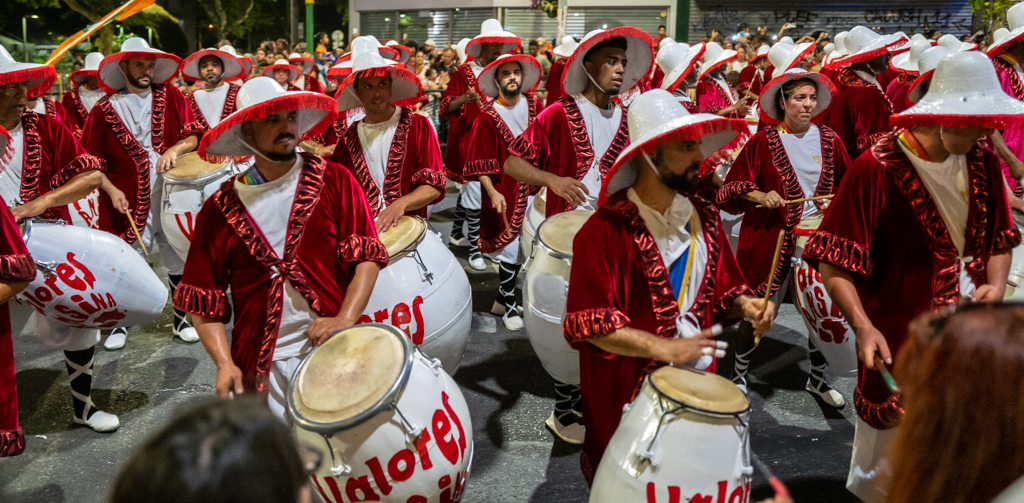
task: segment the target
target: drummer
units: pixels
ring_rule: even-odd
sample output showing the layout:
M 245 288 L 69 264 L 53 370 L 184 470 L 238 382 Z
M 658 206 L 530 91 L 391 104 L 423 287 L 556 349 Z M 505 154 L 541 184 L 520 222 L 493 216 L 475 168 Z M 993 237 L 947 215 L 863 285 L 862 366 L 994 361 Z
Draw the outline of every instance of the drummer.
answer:
M 978 146 L 978 140 L 996 128 L 1024 126 L 1024 104 L 1003 93 L 991 62 L 980 52 L 951 53 L 940 61 L 933 76 L 931 90 L 913 107 L 889 121 L 899 129 L 883 137 L 852 164 L 817 233 L 809 239 L 803 258 L 820 270 L 826 291 L 855 332 L 860 364 L 854 399 L 857 415 L 853 454 L 847 488 L 865 501 L 884 501 L 884 479 L 878 471 L 903 415 L 899 396 L 888 389 L 879 371 L 879 356 L 890 369 L 907 337 L 908 325 L 917 315 L 960 301 L 998 301 L 1003 299 L 1013 249 L 1022 239 L 1012 219 L 997 157 L 989 150 Z
M 713 339 L 727 319 L 746 316 L 752 319 L 756 333 L 767 332 L 774 318 L 774 303 L 754 298 L 735 261 L 717 209 L 708 197 L 710 189 L 700 183 L 697 172 L 701 162 L 748 129 L 744 121 L 707 114 L 690 115 L 668 91 L 652 90 L 637 97 L 629 110 L 630 144 L 615 163 L 601 191 L 601 206 L 576 235 L 567 302 L 567 316 L 563 326 L 566 340 L 579 350 L 583 414 L 587 434 L 580 460 L 583 473 L 590 483 L 626 404 L 632 400 L 647 372 L 663 364 L 688 365 L 713 370 L 713 357 L 724 357 L 726 344 Z
M 830 128 L 813 124 L 812 120 L 828 108 L 836 90 L 828 78 L 817 73 L 794 69 L 774 78 L 764 87 L 759 103 L 761 113 L 779 125 L 766 127 L 748 141 L 725 178 L 725 183 L 717 195 L 718 206 L 728 213 L 744 215 L 736 255 L 745 279 L 752 285 L 757 296 L 764 296 L 770 284 L 777 301 L 785 295 L 791 274 L 795 242 L 792 231 L 801 221 L 823 212 L 828 205 L 828 199 L 787 203 L 793 201 L 834 194 L 850 161 L 840 139 Z M 844 397 L 824 382 L 823 375 L 827 362 L 809 337 L 808 342 L 811 372 L 805 388 L 833 407 L 843 407 Z M 746 374 L 754 348 L 753 327 L 749 321 L 742 321 L 737 343 L 734 382 L 746 392 Z M 774 243 L 783 228 L 787 233 L 773 278 L 768 277 L 773 268 L 774 248 L 764 244 Z
M 366 307 L 380 268 L 387 264 L 387 252 L 377 236 L 371 214 L 356 180 L 342 167 L 311 154 L 296 154 L 298 138 L 312 128 L 326 126 L 333 118 L 334 100 L 320 93 L 286 91 L 271 78 L 257 77 L 245 82 L 239 96 L 239 110 L 207 132 L 198 152 L 209 163 L 255 154 L 255 166 L 234 178 L 208 199 L 198 214 L 184 276 L 174 298 L 175 308 L 193 314 L 201 340 L 217 367 L 215 393 L 222 398 L 245 392 L 269 393 L 270 408 L 285 421 L 288 380 L 304 355 L 342 329 L 353 325 Z M 225 324 L 233 319 L 232 342 L 228 346 Z
M 244 68 L 231 46 L 224 46 L 219 49 L 204 49 L 196 52 L 185 58 L 181 64 L 181 72 L 185 79 L 202 81 L 204 86 L 184 95 L 194 119 L 207 128 L 214 126 L 236 110 L 236 100 L 240 86 L 227 81 L 243 74 Z
M 296 66 L 291 65 L 286 59 L 277 59 L 274 63 L 263 68 L 262 76 L 272 77 L 277 82 L 288 91 L 298 91 L 303 90 L 292 83 L 299 77 L 299 71 Z
M 504 175 L 503 164 L 508 155 L 508 144 L 522 135 L 528 125 L 533 122 L 544 105 L 532 93 L 540 83 L 542 69 L 536 59 L 528 55 L 501 55 L 485 67 L 479 75 L 478 86 L 479 92 L 488 98 L 480 110 L 472 129 L 472 140 L 466 153 L 463 174 L 467 180 L 478 178 L 484 190 L 480 218 L 480 230 L 479 249 L 499 263 L 499 280 L 498 293 L 491 312 L 503 317 L 504 326 L 511 331 L 521 330 L 523 326 L 516 301 L 517 276 L 525 259 L 520 250 L 519 238 L 527 209 L 533 202 L 530 187 Z
M 131 244 L 140 239 L 133 230 L 127 214 L 129 210 L 144 243 L 156 242 L 163 251 L 159 256 L 167 270 L 172 294 L 181 277 L 184 264 L 165 238 L 161 226 L 162 181 L 158 180 L 159 175 L 175 166 L 177 157 L 194 149 L 204 127 L 193 118 L 184 96 L 175 86 L 167 84 L 177 71 L 180 60 L 174 55 L 151 48 L 142 38 L 132 37 L 124 41 L 120 51 L 104 57 L 98 72 L 101 87 L 110 94 L 97 102 L 83 126 L 82 144 L 86 151 L 106 162 L 109 178 L 117 188 L 124 192 L 127 202 L 115 207 L 117 211 L 105 210 L 111 198 L 101 193 L 100 228 L 116 235 Z M 171 334 L 185 342 L 198 342 L 198 336 L 183 312 L 175 310 Z M 113 330 L 103 345 L 110 351 L 124 347 L 128 328 L 120 327 Z
M 69 128 L 51 117 L 27 111 L 27 95 L 35 90 L 48 89 L 57 77 L 52 66 L 30 63 L 16 63 L 0 45 L 0 81 L 11 83 L 0 86 L 0 126 L 11 132 L 10 158 L 0 160 L 0 197 L 9 203 L 23 202 L 11 211 L 17 220 L 38 216 L 72 222 L 67 205 L 86 197 L 94 189 L 101 186 L 112 202 L 123 207 L 127 204 L 124 194 L 110 183 L 104 173 L 107 164 L 101 159 L 86 153 Z M 117 430 L 117 416 L 97 410 L 90 399 L 94 349 L 99 340 L 99 330 L 68 328 L 69 337 L 58 342 L 64 353 L 71 384 L 75 422 L 103 432 Z
M 692 46 L 685 43 L 675 43 L 662 46 L 658 52 L 656 59 L 659 66 L 666 76 L 662 81 L 660 88 L 672 93 L 685 108 L 692 114 L 699 112 L 699 107 L 696 102 L 692 101 L 687 92 L 688 87 L 696 83 L 699 72 L 699 61 L 705 50 L 704 43 L 699 43 Z
M 418 96 L 421 91 L 419 80 L 415 74 L 381 57 L 374 40 L 358 36 L 353 42 L 353 72 L 343 81 L 338 93 L 337 108 L 342 112 L 359 107 L 364 107 L 366 116 L 349 127 L 344 138 L 334 150 L 331 160 L 348 168 L 361 185 L 377 223 L 377 232 L 383 232 L 394 226 L 403 215 L 428 217 L 427 205 L 439 203 L 446 196 L 439 141 L 433 127 L 426 117 L 396 103 Z

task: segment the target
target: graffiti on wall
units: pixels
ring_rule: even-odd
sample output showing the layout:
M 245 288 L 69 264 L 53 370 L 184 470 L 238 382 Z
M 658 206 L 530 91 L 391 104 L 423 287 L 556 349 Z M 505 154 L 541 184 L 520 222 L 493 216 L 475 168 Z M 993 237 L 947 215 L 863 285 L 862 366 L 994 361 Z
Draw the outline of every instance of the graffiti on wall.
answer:
M 857 11 L 788 9 L 768 11 L 742 11 L 720 4 L 701 7 L 698 15 L 691 18 L 690 34 L 699 38 L 712 30 L 731 32 L 740 24 L 746 22 L 750 27 L 767 26 L 770 33 L 776 31 L 786 22 L 796 26 L 795 33 L 806 34 L 819 29 L 837 32 L 861 25 L 877 28 L 885 32 L 903 31 L 907 33 L 921 32 L 927 29 L 934 29 L 959 35 L 967 33 L 971 30 L 971 10 L 965 5 L 954 5 L 944 9 L 928 8 L 876 8 Z

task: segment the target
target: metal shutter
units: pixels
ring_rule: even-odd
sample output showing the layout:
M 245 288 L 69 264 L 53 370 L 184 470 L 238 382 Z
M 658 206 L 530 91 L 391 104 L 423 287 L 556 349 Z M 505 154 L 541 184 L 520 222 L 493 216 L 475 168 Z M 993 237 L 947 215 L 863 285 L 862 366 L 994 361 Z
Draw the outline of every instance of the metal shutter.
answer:
M 460 40 L 464 38 L 472 38 L 480 34 L 480 28 L 482 23 L 486 20 L 496 17 L 496 9 L 492 8 L 462 9 L 457 9 L 452 10 L 452 21 L 450 43 L 454 46 Z
M 394 39 L 397 33 L 395 19 L 397 14 L 396 11 L 365 11 L 360 13 L 360 18 L 359 35 L 373 35 L 380 40 L 385 40 Z
M 566 34 L 574 36 L 579 41 L 585 34 L 595 29 L 622 26 L 634 26 L 655 35 L 659 25 L 666 24 L 666 18 L 660 15 L 667 11 L 667 7 L 649 7 L 629 9 L 617 8 L 569 7 Z M 542 10 L 537 10 L 518 8 L 505 8 L 504 13 L 504 27 L 522 38 L 525 46 L 528 42 L 542 37 L 552 41 L 557 33 L 557 19 L 548 17 Z
M 360 11 L 360 34 L 376 36 L 380 40 L 414 40 L 421 42 L 432 38 L 438 46 L 442 47 L 449 43 L 453 45 L 463 38 L 471 38 L 479 34 L 481 24 L 484 20 L 495 17 L 495 8 L 472 9 L 457 9 L 385 11 Z
M 877 1 L 828 1 L 792 0 L 786 3 L 786 9 L 764 10 L 766 4 L 760 0 L 690 0 L 689 42 L 694 43 L 705 37 L 714 28 L 727 35 L 736 31 L 739 24 L 746 21 L 751 27 L 766 26 L 769 34 L 775 34 L 785 22 L 795 23 L 799 27 L 786 32 L 795 38 L 823 28 L 833 35 L 857 25 L 864 25 L 882 33 L 892 33 L 902 31 L 908 34 L 923 32 L 927 29 L 938 29 L 944 34 L 965 35 L 971 33 L 972 21 L 971 8 L 967 1 L 921 0 L 903 0 L 899 2 Z

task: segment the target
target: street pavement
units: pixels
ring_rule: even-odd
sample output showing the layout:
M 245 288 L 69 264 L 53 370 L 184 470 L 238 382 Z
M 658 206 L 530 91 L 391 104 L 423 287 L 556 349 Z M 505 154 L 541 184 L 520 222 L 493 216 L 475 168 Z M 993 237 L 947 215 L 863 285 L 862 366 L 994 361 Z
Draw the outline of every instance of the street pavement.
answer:
M 14 458 L 0 459 L 0 502 L 95 503 L 105 501 L 120 469 L 138 446 L 167 423 L 177 410 L 211 397 L 216 371 L 201 345 L 184 343 L 170 336 L 171 313 L 169 304 L 163 315 L 149 325 L 132 328 L 125 349 L 111 353 L 97 345 L 93 399 L 99 407 L 120 416 L 121 430 L 111 434 L 100 434 L 73 424 L 70 392 L 62 354 L 27 334 L 14 339 L 20 419 L 27 438 L 26 453 Z M 467 270 L 474 293 L 472 334 L 461 366 L 455 376 L 470 407 L 474 436 L 472 471 L 462 502 L 587 502 L 588 490 L 579 469 L 579 448 L 554 439 L 543 425 L 555 401 L 552 382 L 541 366 L 524 332 L 508 332 L 498 317 L 488 313 L 498 284 L 496 264 L 482 272 Z M 751 366 L 751 400 L 750 433 L 753 455 L 786 483 L 798 503 L 819 502 L 839 503 L 859 501 L 844 489 L 854 431 L 852 397 L 854 378 L 830 379 L 849 402 L 843 410 L 835 411 L 804 390 L 808 368 L 806 327 L 792 305 L 783 305 L 775 327 L 761 343 Z M 451 194 L 435 209 L 429 226 L 447 238 L 456 194 Z M 763 473 L 755 470 L 751 502 L 772 496 Z M 457 256 L 466 265 L 466 250 L 454 249 Z M 729 328 L 723 336 L 728 341 L 736 334 Z M 728 358 L 720 367 L 732 368 Z M 156 267 L 162 278 L 167 272 Z

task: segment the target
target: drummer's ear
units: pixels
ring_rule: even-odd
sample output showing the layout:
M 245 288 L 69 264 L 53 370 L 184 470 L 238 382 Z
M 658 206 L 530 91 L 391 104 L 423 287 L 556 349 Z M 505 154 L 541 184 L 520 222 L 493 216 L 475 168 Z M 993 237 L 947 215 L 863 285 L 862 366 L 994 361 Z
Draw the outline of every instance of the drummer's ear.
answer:
M 247 142 L 251 143 L 253 140 L 253 135 L 251 123 L 247 121 L 242 123 L 240 130 L 243 139 Z

